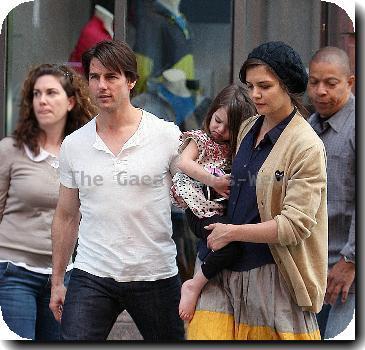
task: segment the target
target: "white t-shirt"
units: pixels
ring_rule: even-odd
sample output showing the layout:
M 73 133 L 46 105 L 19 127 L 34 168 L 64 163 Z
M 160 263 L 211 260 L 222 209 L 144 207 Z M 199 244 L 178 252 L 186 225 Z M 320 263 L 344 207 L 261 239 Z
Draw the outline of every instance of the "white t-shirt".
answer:
M 176 246 L 172 239 L 171 208 L 169 193 L 171 182 L 170 166 L 178 155 L 180 130 L 174 123 L 164 121 L 145 111 L 142 111 L 142 119 L 136 132 L 125 144 L 118 155 L 114 156 L 96 132 L 96 118 L 64 139 L 61 147 L 60 160 L 60 181 L 66 188 L 79 188 L 80 208 L 82 217 L 79 229 L 79 241 L 74 267 L 100 277 L 110 277 L 119 282 L 138 281 L 152 281 L 171 277 L 177 274 L 176 257 Z

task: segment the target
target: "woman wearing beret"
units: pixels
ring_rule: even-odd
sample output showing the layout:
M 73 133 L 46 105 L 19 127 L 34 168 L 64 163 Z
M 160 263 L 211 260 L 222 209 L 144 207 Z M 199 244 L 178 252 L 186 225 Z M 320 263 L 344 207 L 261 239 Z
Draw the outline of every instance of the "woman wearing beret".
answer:
M 240 242 L 241 252 L 230 270 L 224 270 L 206 285 L 198 302 L 195 314 L 188 328 L 188 339 L 195 340 L 312 340 L 320 339 L 315 313 L 321 309 L 326 285 L 327 249 L 326 166 L 324 145 L 303 117 L 305 110 L 300 101 L 300 96 L 304 93 L 307 83 L 307 74 L 299 55 L 289 46 L 282 42 L 268 42 L 257 47 L 249 54 L 240 71 L 240 79 L 247 87 L 259 114 L 248 119 L 241 126 L 237 151 L 232 167 L 232 182 L 227 214 L 230 224 L 214 223 L 196 219 L 191 212 L 186 212 L 191 227 L 198 235 L 204 229 L 212 231 L 207 240 L 207 247 L 215 251 L 234 241 Z

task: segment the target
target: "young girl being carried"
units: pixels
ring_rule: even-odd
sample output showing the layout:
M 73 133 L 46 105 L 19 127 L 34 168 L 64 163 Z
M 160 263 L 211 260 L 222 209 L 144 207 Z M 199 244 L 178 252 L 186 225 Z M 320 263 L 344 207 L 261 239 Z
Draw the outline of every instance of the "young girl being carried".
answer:
M 179 172 L 175 174 L 171 191 L 171 197 L 174 205 L 185 209 L 189 209 L 200 218 L 212 217 L 212 222 L 229 223 L 228 218 L 224 216 L 226 207 L 225 202 L 229 195 L 230 183 L 230 169 L 232 157 L 235 153 L 239 129 L 243 120 L 256 114 L 256 110 L 244 87 L 236 85 L 228 85 L 216 97 L 203 123 L 203 130 L 194 130 L 183 133 L 181 137 L 182 141 L 181 154 L 178 163 Z M 194 314 L 196 303 L 201 291 L 205 284 L 219 272 L 233 263 L 237 249 L 237 243 L 233 242 L 218 251 L 212 251 L 205 257 L 201 267 L 192 278 L 183 283 L 179 308 L 180 317 L 184 320 L 191 320 Z M 207 235 L 200 238 L 206 241 L 209 231 L 206 231 Z

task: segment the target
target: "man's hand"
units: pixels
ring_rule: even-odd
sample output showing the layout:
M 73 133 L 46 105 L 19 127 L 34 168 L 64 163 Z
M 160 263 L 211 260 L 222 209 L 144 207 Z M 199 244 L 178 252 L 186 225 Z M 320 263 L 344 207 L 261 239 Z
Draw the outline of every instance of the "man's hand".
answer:
M 333 267 L 328 273 L 327 282 L 327 287 L 325 297 L 325 303 L 330 303 L 328 304 L 334 305 L 338 297 L 339 293 L 342 293 L 342 304 L 346 301 L 350 287 L 354 281 L 355 275 L 355 264 L 345 262 L 343 256 Z
M 63 306 L 65 298 L 66 290 L 65 286 L 62 284 L 58 284 L 60 285 L 53 286 L 52 284 L 51 295 L 49 306 L 53 314 L 55 319 L 59 322 L 61 321 L 62 316 Z
M 230 185 L 231 179 L 230 175 L 222 175 L 224 176 L 215 177 L 214 180 L 213 186 L 212 186 L 216 192 L 225 198 L 228 198 L 230 191 Z

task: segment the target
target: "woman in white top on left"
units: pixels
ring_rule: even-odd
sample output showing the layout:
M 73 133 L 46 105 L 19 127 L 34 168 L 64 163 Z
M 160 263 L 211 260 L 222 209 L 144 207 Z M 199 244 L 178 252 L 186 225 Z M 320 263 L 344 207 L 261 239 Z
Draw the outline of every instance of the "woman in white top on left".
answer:
M 0 305 L 3 318 L 10 330 L 24 338 L 41 341 L 54 341 L 60 338 L 60 327 L 49 308 L 52 267 L 51 224 L 58 197 L 59 184 L 58 171 L 58 157 L 61 144 L 65 136 L 71 133 L 89 121 L 96 111 L 89 98 L 87 85 L 83 79 L 67 66 L 61 65 L 42 64 L 29 71 L 23 85 L 20 107 L 19 121 L 13 135 L 0 141 Z M 65 286 L 69 278 L 70 271 L 65 278 Z M 71 261 L 68 270 L 72 269 Z

